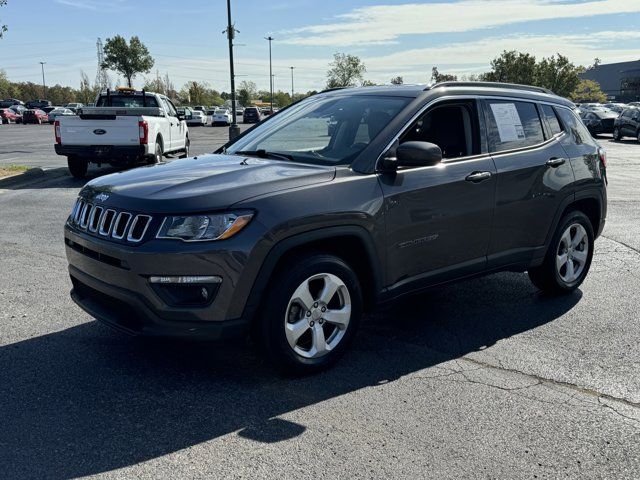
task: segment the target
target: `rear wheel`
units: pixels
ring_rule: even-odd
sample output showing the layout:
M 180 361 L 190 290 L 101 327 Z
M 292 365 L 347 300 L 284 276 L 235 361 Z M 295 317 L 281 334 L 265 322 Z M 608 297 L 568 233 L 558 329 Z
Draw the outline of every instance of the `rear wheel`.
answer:
M 636 136 L 638 142 L 640 143 L 640 129 L 639 129 Z
M 162 161 L 163 157 L 163 148 L 162 141 L 160 137 L 156 138 L 154 156 L 150 157 L 147 163 L 150 164 L 156 164 Z
M 564 216 L 557 228 L 542 266 L 529 269 L 529 277 L 536 287 L 544 291 L 554 294 L 568 293 L 576 289 L 584 280 L 589 270 L 592 260 L 594 244 L 594 235 L 593 228 L 589 219 L 585 214 L 579 211 L 573 211 Z
M 190 144 L 190 140 L 188 136 L 187 136 L 185 140 L 185 146 L 183 154 L 180 155 L 179 158 L 186 158 L 189 156 Z
M 76 156 L 70 156 L 67 158 L 68 162 L 68 168 L 71 174 L 75 178 L 85 178 L 88 168 L 88 161 Z
M 273 287 L 267 296 L 253 333 L 255 340 L 273 363 L 287 373 L 305 374 L 317 372 L 332 365 L 343 355 L 356 332 L 362 313 L 362 294 L 358 278 L 352 269 L 341 259 L 327 254 L 316 254 L 309 256 L 295 258 L 277 272 L 271 282 Z

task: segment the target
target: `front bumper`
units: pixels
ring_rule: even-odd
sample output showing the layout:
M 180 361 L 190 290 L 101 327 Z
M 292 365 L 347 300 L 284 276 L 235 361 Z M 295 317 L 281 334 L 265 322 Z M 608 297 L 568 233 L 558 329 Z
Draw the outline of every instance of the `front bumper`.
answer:
M 69 156 L 77 156 L 93 162 L 108 162 L 115 161 L 120 162 L 135 161 L 148 154 L 147 150 L 145 145 L 119 146 L 121 145 L 75 145 L 55 144 L 55 150 L 58 155 Z
M 65 246 L 73 288 L 70 296 L 84 310 L 99 320 L 115 328 L 132 334 L 213 339 L 242 335 L 247 332 L 254 309 L 245 305 L 247 289 L 242 286 L 252 284 L 253 278 L 246 280 L 246 252 L 230 248 L 214 248 L 202 245 L 158 240 L 154 240 L 138 246 L 126 246 L 92 237 L 65 226 Z M 198 306 L 171 306 L 149 282 L 149 276 L 202 275 L 215 275 L 223 280 L 210 303 Z

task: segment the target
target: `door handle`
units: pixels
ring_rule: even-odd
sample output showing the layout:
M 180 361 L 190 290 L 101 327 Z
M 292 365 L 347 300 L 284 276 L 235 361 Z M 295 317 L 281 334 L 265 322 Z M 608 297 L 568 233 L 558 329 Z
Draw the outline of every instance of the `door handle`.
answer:
M 555 168 L 559 166 L 564 164 L 567 160 L 565 158 L 561 158 L 553 157 L 546 162 L 546 165 Z
M 479 172 L 474 172 L 468 175 L 465 179 L 467 181 L 475 183 L 478 183 L 488 179 L 492 176 L 491 172 L 487 171 L 477 171 Z

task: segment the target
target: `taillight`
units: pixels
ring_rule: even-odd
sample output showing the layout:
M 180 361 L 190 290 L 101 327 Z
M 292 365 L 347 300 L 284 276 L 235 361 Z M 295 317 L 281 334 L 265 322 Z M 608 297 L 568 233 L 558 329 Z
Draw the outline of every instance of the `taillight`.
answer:
M 148 133 L 149 135 L 148 123 L 145 121 L 139 121 L 139 135 L 140 145 L 144 145 L 148 144 Z
M 55 137 L 56 143 L 61 144 L 60 126 L 60 122 L 56 120 L 54 123 L 54 127 Z
M 607 163 L 606 152 L 603 148 L 599 148 L 598 151 L 599 158 L 603 167 L 605 168 L 607 167 Z

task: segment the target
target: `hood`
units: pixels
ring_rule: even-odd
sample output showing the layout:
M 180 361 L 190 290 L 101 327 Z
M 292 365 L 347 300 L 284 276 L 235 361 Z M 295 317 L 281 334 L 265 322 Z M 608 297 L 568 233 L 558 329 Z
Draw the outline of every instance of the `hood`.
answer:
M 330 181 L 335 177 L 335 168 L 237 155 L 209 154 L 111 174 L 92 180 L 83 188 L 81 195 L 90 199 L 102 193 L 100 197 L 105 205 L 142 211 L 146 210 L 160 213 L 190 211 L 194 212 L 225 208 L 246 199 L 278 191 Z

